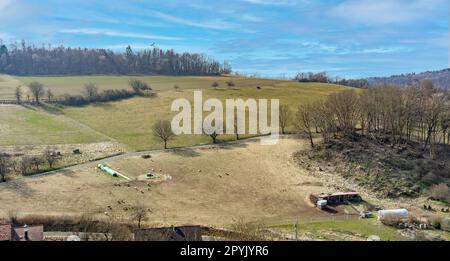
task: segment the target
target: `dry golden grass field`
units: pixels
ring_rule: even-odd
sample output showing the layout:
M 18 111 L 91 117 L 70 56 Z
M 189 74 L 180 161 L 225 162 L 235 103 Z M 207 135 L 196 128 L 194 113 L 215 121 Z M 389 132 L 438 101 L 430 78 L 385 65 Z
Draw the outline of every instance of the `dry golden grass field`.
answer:
M 309 206 L 305 199 L 310 192 L 319 192 L 323 190 L 307 173 L 292 162 L 291 153 L 308 144 L 302 140 L 294 139 L 282 139 L 277 146 L 263 146 L 257 140 L 241 142 L 233 145 L 217 146 L 206 146 L 190 149 L 151 153 L 152 159 L 144 159 L 139 155 L 124 156 L 102 162 L 116 169 L 133 180 L 129 182 L 124 179 L 111 177 L 97 170 L 94 164 L 88 164 L 68 169 L 46 176 L 20 179 L 0 185 L 1 215 L 7 215 L 10 210 L 14 210 L 19 215 L 39 214 L 48 215 L 80 215 L 86 213 L 104 217 L 105 212 L 128 216 L 126 209 L 140 201 L 152 210 L 149 223 L 156 224 L 198 224 L 220 226 L 230 224 L 241 218 L 247 221 L 267 221 L 279 223 L 289 222 L 299 217 L 306 220 L 330 219 L 330 216 Z M 142 175 L 150 172 L 156 174 L 157 179 L 138 180 Z M 126 204 L 118 204 L 122 199 Z M 162 180 L 157 177 L 167 177 Z

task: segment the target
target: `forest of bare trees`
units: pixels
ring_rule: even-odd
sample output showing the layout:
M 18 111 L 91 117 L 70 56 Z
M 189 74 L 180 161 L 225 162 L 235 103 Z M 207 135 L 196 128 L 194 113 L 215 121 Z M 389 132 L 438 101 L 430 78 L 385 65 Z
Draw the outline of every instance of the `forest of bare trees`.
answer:
M 43 47 L 37 47 L 33 45 L 28 45 L 23 41 L 19 44 L 15 43 L 10 45 L 9 47 L 0 41 L 0 73 L 15 75 L 83 75 L 106 74 L 118 74 L 123 75 L 138 74 L 153 75 L 151 74 L 172 75 L 211 75 L 226 74 L 231 72 L 231 67 L 227 62 L 221 63 L 202 54 L 177 53 L 172 50 L 162 50 L 158 48 L 146 49 L 135 53 L 129 45 L 124 53 L 114 52 L 110 50 L 101 49 L 74 48 L 61 46 L 56 48 L 41 46 Z
M 360 135 L 364 135 L 380 142 L 389 144 L 393 146 L 411 141 L 420 142 L 423 151 L 429 151 L 432 156 L 435 143 L 450 144 L 450 96 L 448 92 L 443 92 L 436 89 L 430 81 L 423 81 L 419 84 L 410 86 L 406 88 L 387 86 L 371 88 L 363 91 L 350 90 L 331 95 L 325 100 L 308 105 L 300 107 L 295 121 L 298 128 L 309 135 L 312 146 L 314 146 L 312 132 L 320 132 L 326 143 L 332 138 L 346 137 L 352 139 Z

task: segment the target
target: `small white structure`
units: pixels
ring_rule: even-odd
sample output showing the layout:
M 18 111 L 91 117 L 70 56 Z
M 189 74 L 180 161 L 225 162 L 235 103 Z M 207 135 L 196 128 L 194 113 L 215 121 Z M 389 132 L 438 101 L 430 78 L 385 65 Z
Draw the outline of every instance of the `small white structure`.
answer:
M 326 201 L 328 200 L 318 200 L 317 203 L 317 207 L 321 209 L 322 209 L 326 207 L 328 202 Z
M 78 242 L 76 241 L 81 241 L 80 237 L 76 235 L 72 235 L 68 237 L 66 241 L 73 241 Z
M 372 235 L 368 237 L 367 241 L 381 241 L 380 237 L 376 235 Z
M 390 209 L 386 210 L 382 210 L 378 211 L 378 218 L 379 220 L 383 218 L 389 217 L 394 218 L 407 218 L 409 214 L 408 210 L 406 209 Z

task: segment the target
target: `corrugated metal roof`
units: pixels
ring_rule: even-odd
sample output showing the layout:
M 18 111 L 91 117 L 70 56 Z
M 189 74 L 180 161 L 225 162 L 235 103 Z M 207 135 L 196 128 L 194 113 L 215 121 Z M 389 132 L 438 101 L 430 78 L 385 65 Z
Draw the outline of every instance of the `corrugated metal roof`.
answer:
M 324 193 L 317 196 L 322 197 L 339 196 L 357 196 L 360 194 L 356 192 L 336 192 L 338 193 L 326 194 L 324 194 Z
M 0 225 L 0 241 L 10 241 L 11 239 L 11 234 L 12 228 L 10 224 L 5 224 L 7 225 Z

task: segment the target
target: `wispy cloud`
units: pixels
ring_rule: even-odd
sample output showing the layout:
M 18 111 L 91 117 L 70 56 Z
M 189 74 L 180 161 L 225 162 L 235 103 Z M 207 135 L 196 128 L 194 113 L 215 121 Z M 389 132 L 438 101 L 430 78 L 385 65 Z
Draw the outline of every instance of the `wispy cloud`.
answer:
M 427 12 L 440 8 L 446 4 L 446 0 L 380 0 L 376 1 L 370 0 L 347 0 L 332 8 L 329 13 L 330 15 L 351 21 L 357 23 L 362 23 L 374 25 L 396 24 L 403 23 L 408 23 L 429 15 Z
M 0 0 L 0 38 L 9 43 L 23 39 L 38 44 L 42 43 L 63 44 L 67 46 L 105 47 L 121 51 L 129 44 L 135 49 L 147 48 L 149 43 L 156 42 L 159 47 L 181 51 L 204 52 L 220 60 L 229 60 L 235 69 L 272 74 L 314 70 L 327 71 L 336 70 L 340 76 L 363 75 L 382 75 L 394 72 L 420 71 L 447 67 L 449 48 L 448 0 L 237 0 L 233 1 L 223 0 L 191 0 L 150 1 L 134 0 L 125 2 L 120 0 L 65 1 L 55 0 Z
M 94 35 L 100 35 L 114 37 L 136 38 L 140 39 L 159 40 L 181 40 L 184 38 L 177 37 L 167 36 L 148 34 L 130 33 L 103 29 L 89 28 L 77 28 L 75 29 L 63 29 L 58 32 L 62 33 L 71 34 Z
M 0 11 L 1 11 L 6 8 L 6 7 L 12 3 L 12 1 L 10 0 L 0 0 Z
M 217 20 L 197 21 L 171 15 L 158 11 L 150 10 L 146 10 L 146 13 L 152 16 L 160 18 L 165 20 L 166 21 L 182 25 L 202 28 L 211 29 L 222 30 L 235 28 L 236 26 L 235 24 L 221 20 Z
M 247 15 L 244 15 L 240 16 L 241 20 L 249 22 L 262 22 L 264 19 L 260 16 L 258 16 L 246 14 Z
M 290 0 L 243 0 L 243 1 L 251 4 L 260 5 L 270 5 L 279 6 L 288 5 L 292 5 L 296 4 L 296 1 Z M 298 4 L 298 1 L 297 2 Z
M 14 39 L 14 35 L 13 37 L 12 35 L 8 33 L 0 32 L 0 39 L 4 41 L 8 41 L 7 42 L 12 40 Z

